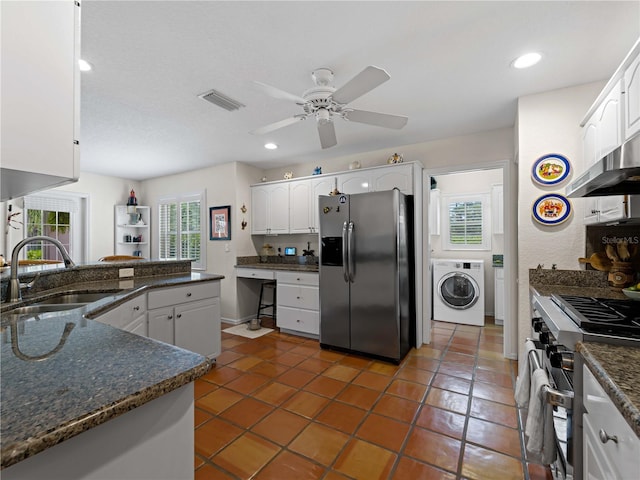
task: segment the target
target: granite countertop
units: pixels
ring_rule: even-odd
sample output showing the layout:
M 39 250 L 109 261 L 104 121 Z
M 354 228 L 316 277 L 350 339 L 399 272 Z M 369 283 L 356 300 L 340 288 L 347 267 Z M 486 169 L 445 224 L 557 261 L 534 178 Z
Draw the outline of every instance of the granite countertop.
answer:
M 533 294 L 540 296 L 551 296 L 552 294 L 561 295 L 571 295 L 587 297 L 602 298 L 628 300 L 628 299 L 621 291 L 606 287 L 596 287 L 557 285 L 545 285 L 541 284 L 531 285 L 530 283 L 530 289 Z
M 148 290 L 194 282 L 219 280 L 224 276 L 195 273 L 181 273 L 118 280 L 112 279 L 70 284 L 42 292 L 14 305 L 2 304 L 1 393 L 1 468 L 5 468 L 191 382 L 207 373 L 211 367 L 210 361 L 202 355 L 115 328 L 90 319 Z M 78 309 L 34 315 L 10 315 L 11 309 L 64 292 L 109 292 L 120 290 L 113 295 Z
M 237 268 L 252 268 L 272 270 L 287 271 L 310 272 L 318 272 L 319 268 L 317 264 L 305 264 L 283 263 L 253 263 L 251 264 L 241 264 L 234 266 Z
M 585 363 L 635 433 L 640 437 L 640 387 L 640 348 L 591 342 L 578 342 L 577 351 L 581 353 Z

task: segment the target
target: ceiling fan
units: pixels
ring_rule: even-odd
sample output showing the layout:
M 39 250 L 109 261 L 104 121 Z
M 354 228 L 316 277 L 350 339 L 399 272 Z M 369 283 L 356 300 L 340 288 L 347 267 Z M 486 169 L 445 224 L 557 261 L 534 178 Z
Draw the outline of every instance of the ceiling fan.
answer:
M 321 145 L 323 149 L 329 148 L 337 144 L 336 136 L 333 121 L 334 117 L 340 117 L 345 120 L 388 128 L 401 129 L 406 125 L 409 117 L 359 110 L 347 107 L 348 103 L 360 97 L 391 78 L 384 69 L 373 66 L 368 66 L 338 90 L 330 85 L 333 80 L 333 71 L 327 68 L 320 68 L 313 71 L 311 76 L 317 86 L 307 89 L 300 97 L 261 82 L 253 82 L 266 93 L 274 98 L 292 101 L 301 106 L 304 112 L 283 120 L 252 130 L 251 134 L 262 135 L 290 125 L 312 116 L 315 117 Z

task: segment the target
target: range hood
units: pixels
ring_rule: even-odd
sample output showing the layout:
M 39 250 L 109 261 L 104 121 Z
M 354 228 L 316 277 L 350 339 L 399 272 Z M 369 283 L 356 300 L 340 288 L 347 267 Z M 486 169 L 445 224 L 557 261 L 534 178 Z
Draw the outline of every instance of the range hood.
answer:
M 630 194 L 640 194 L 640 134 L 637 134 L 622 145 L 601 159 L 566 187 L 566 195 L 573 198 L 582 197 Z

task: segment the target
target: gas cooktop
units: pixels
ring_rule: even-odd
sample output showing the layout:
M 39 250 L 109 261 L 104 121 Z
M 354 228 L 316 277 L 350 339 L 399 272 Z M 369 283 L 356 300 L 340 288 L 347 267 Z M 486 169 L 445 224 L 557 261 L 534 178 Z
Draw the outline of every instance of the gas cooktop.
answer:
M 640 302 L 635 302 L 631 300 L 619 300 L 554 294 L 551 299 L 585 332 L 631 338 L 640 338 Z

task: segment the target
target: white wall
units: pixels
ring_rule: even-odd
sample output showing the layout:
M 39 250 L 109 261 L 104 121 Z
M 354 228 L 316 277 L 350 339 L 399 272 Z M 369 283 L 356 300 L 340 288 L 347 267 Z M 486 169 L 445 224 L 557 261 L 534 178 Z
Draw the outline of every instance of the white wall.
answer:
M 451 165 L 472 165 L 490 163 L 499 160 L 509 159 L 513 157 L 514 145 L 513 128 L 505 128 L 482 133 L 396 147 L 352 155 L 336 157 L 332 159 L 319 162 L 294 165 L 283 168 L 272 169 L 265 172 L 268 181 L 282 180 L 285 172 L 291 171 L 294 178 L 302 177 L 311 175 L 315 166 L 322 166 L 322 173 L 328 173 L 348 170 L 350 162 L 359 161 L 362 168 L 385 165 L 389 157 L 395 153 L 402 154 L 405 162 L 419 161 L 426 169 L 444 167 Z
M 484 260 L 484 287 L 483 291 L 485 310 L 486 315 L 493 315 L 495 311 L 494 269 L 492 265 L 492 255 L 504 252 L 503 234 L 495 235 L 491 234 L 491 250 L 443 250 L 442 245 L 442 235 L 431 235 L 431 253 L 433 258 L 446 259 Z M 503 183 L 503 173 L 501 169 L 489 169 L 435 176 L 438 188 L 443 196 L 449 194 L 487 194 L 491 200 L 492 185 Z M 492 230 L 491 216 L 483 222 L 485 228 Z M 441 219 L 445 218 L 446 212 L 442 211 Z M 447 225 L 443 219 L 442 227 Z M 491 209 L 496 208 L 491 204 Z
M 550 153 L 558 153 L 567 157 L 573 168 L 573 178 L 584 170 L 581 151 L 579 124 L 606 82 L 597 82 L 553 91 L 520 98 L 518 102 L 518 130 L 519 166 L 518 227 L 519 329 L 518 346 L 522 350 L 525 339 L 530 333 L 530 323 L 531 317 L 529 295 L 528 270 L 542 263 L 546 269 L 556 264 L 558 269 L 578 269 L 577 257 L 583 256 L 585 249 L 585 228 L 582 222 L 584 199 L 570 199 L 574 209 L 572 217 L 562 224 L 555 226 L 544 226 L 533 220 L 531 213 L 532 204 L 541 195 L 551 192 L 564 193 L 567 182 L 557 187 L 542 187 L 532 181 L 531 174 L 532 163 L 541 156 Z
M 122 178 L 97 175 L 83 172 L 77 182 L 50 190 L 52 191 L 72 192 L 89 195 L 89 227 L 88 250 L 87 258 L 89 262 L 96 261 L 100 258 L 114 253 L 114 204 L 125 204 L 132 188 L 139 192 L 140 184 L 135 181 Z M 0 236 L 0 253 L 3 253 L 8 260 L 14 245 L 24 238 L 24 230 L 15 230 L 11 228 L 5 230 L 5 234 Z M 7 212 L 7 204 L 13 204 L 13 212 L 20 211 L 23 204 L 22 198 L 0 203 L 0 211 Z M 139 203 L 144 204 L 144 199 L 139 198 Z M 45 194 L 46 190 L 38 193 Z
M 250 207 L 250 199 L 249 184 L 258 182 L 262 174 L 261 170 L 246 165 L 235 163 L 229 163 L 203 169 L 142 181 L 142 193 L 149 201 L 154 215 L 156 211 L 157 200 L 160 196 L 206 191 L 206 206 L 207 218 L 206 233 L 207 237 L 206 244 L 207 265 L 206 272 L 224 275 L 225 277 L 221 282 L 221 309 L 223 319 L 238 319 L 243 311 L 238 298 L 236 283 L 235 266 L 237 256 L 254 255 L 250 234 L 250 226 L 245 230 L 240 229 L 243 217 L 249 221 L 250 212 L 241 213 L 242 203 Z M 209 207 L 231 205 L 231 241 L 209 241 L 209 224 L 208 217 Z M 158 258 L 157 241 L 152 243 L 152 257 Z M 157 239 L 157 232 L 153 232 L 152 237 Z M 253 310 L 254 306 L 250 304 L 249 309 Z

